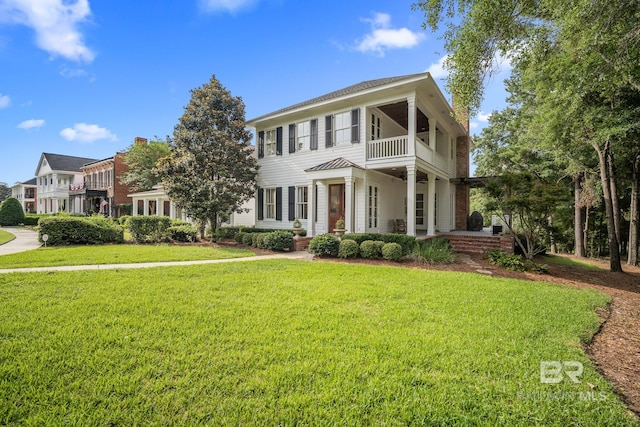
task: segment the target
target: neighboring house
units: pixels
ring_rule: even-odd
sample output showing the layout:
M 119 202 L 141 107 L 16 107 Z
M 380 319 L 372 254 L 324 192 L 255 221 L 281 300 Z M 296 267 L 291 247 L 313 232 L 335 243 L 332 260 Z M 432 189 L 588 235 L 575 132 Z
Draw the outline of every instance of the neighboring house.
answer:
M 466 128 L 454 120 L 452 109 L 429 73 L 411 75 L 367 81 L 249 120 L 247 125 L 255 130 L 259 164 L 256 218 L 256 226 L 260 228 L 291 228 L 294 218 L 300 219 L 309 236 L 333 231 L 337 219 L 343 218 L 348 232 L 393 232 L 395 224 L 404 224 L 409 235 L 423 234 L 434 235 L 436 231 L 446 232 L 456 229 L 465 230 L 469 207 L 469 190 L 463 179 L 468 177 L 470 139 Z
M 37 178 L 33 178 L 27 181 L 18 183 L 11 187 L 12 192 L 12 196 L 19 200 L 23 209 L 24 213 L 35 213 L 37 208 Z
M 147 216 L 152 215 L 167 216 L 173 219 L 179 219 L 192 222 L 183 211 L 178 209 L 173 201 L 171 201 L 161 185 L 156 185 L 152 190 L 129 194 L 133 201 L 133 205 L 132 216 Z M 249 227 L 254 226 L 255 212 L 255 203 L 253 198 L 251 200 L 242 205 L 242 209 L 248 209 L 248 212 L 238 213 L 231 214 L 229 221 L 222 225 L 243 226 Z
M 60 212 L 81 213 L 86 212 L 86 207 L 82 204 L 82 200 L 78 198 L 70 199 L 70 186 L 83 184 L 84 180 L 82 168 L 85 164 L 98 161 L 97 159 L 77 157 L 50 153 L 42 153 L 35 173 L 37 181 L 37 213 L 56 213 Z
M 119 177 L 127 170 L 127 166 L 124 162 L 125 153 L 117 153 L 116 155 L 108 158 L 87 163 L 82 166 L 83 182 L 70 185 L 70 197 L 73 205 L 82 205 L 82 212 L 89 214 L 100 213 L 106 216 L 117 217 L 130 213 L 132 200 L 127 194 L 131 191 L 127 186 L 120 183 Z M 140 139 L 147 141 L 143 138 L 136 138 L 136 142 Z

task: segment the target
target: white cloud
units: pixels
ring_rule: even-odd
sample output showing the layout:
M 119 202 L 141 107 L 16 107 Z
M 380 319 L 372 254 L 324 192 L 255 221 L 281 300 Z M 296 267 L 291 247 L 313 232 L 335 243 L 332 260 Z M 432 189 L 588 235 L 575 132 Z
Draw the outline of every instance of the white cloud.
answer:
M 356 50 L 363 52 L 372 52 L 377 54 L 383 56 L 386 50 L 390 49 L 407 48 L 413 47 L 420 43 L 424 38 L 424 34 L 418 32 L 414 32 L 404 27 L 396 29 L 390 28 L 391 18 L 389 14 L 375 12 L 372 18 L 362 18 L 361 21 L 370 23 L 371 27 L 371 32 L 365 35 L 363 39 L 357 43 Z
M 489 120 L 492 114 L 493 113 L 484 113 L 481 111 L 480 111 L 477 116 L 477 120 L 483 122 L 488 123 Z
M 483 113 L 481 110 L 475 118 L 475 120 L 470 121 L 470 128 L 473 129 L 477 129 L 481 126 L 483 127 L 488 123 L 492 113 Z
M 110 139 L 113 141 L 117 141 L 118 139 L 116 135 L 111 133 L 108 129 L 100 127 L 94 124 L 78 123 L 71 128 L 65 128 L 59 134 L 69 141 L 77 141 L 90 143 L 102 139 Z
M 8 107 L 10 103 L 10 98 L 8 95 L 4 95 L 0 94 L 0 109 L 3 108 Z
M 87 72 L 83 69 L 77 68 L 79 69 L 72 69 L 67 67 L 63 67 L 60 71 L 60 75 L 66 78 L 70 78 L 87 76 Z
M 448 74 L 445 68 L 445 63 L 449 56 L 445 55 L 439 59 L 437 63 L 431 64 L 426 71 L 430 73 L 433 79 L 439 79 L 446 78 Z
M 95 55 L 84 43 L 83 36 L 78 29 L 78 24 L 87 21 L 91 13 L 88 0 L 0 0 L 0 20 L 27 26 L 33 29 L 36 34 L 36 45 L 54 56 L 61 56 L 70 60 L 90 62 L 94 59 Z
M 242 9 L 245 9 L 255 4 L 257 0 L 199 0 L 199 5 L 202 10 L 209 13 L 218 12 L 227 12 L 234 13 Z
M 37 128 L 43 126 L 45 122 L 45 120 L 41 119 L 31 119 L 22 122 L 16 127 L 23 129 L 28 129 Z

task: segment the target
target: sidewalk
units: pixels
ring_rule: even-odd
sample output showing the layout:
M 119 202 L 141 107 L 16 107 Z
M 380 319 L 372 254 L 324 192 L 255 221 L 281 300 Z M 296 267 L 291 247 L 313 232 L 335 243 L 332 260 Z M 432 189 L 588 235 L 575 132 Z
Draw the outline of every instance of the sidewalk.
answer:
M 0 228 L 2 230 L 15 235 L 15 239 L 0 246 L 0 255 L 4 255 L 27 251 L 30 250 L 39 248 L 41 245 L 37 238 L 37 232 L 24 228 L 6 227 L 8 228 Z
M 234 262 L 241 262 L 256 261 L 270 259 L 289 259 L 310 260 L 314 256 L 308 252 L 300 251 L 298 252 L 292 252 L 237 258 L 210 260 L 178 261 L 138 263 L 120 264 L 107 264 L 85 265 L 63 266 L 40 267 L 5 269 L 0 269 L 0 274 L 15 273 L 40 272 L 71 271 L 97 270 L 118 269 L 134 269 L 173 266 L 179 266 L 211 264 Z

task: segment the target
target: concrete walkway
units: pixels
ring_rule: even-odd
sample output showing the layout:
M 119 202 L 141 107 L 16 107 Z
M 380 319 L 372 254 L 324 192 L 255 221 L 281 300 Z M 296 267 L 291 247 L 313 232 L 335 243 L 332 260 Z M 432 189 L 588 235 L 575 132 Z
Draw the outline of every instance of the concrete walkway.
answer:
M 237 262 L 243 262 L 264 260 L 271 259 L 289 259 L 310 260 L 314 256 L 307 252 L 301 251 L 295 252 L 281 253 L 266 255 L 237 258 L 210 260 L 177 261 L 159 262 L 136 263 L 120 264 L 104 264 L 86 265 L 64 266 L 35 267 L 29 268 L 0 269 L 0 274 L 15 273 L 46 272 L 65 271 L 107 270 L 110 269 L 135 269 L 159 267 L 198 265 Z
M 37 232 L 26 228 L 12 227 L 5 228 L 0 228 L 0 229 L 16 236 L 15 239 L 0 246 L 0 255 L 4 255 L 22 252 L 38 248 L 42 245 L 38 240 L 38 236 Z

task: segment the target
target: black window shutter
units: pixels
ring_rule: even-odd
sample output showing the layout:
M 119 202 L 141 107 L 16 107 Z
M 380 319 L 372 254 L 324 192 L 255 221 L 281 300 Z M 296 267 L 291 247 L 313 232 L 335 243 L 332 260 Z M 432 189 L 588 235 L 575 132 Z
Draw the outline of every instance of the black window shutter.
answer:
M 289 153 L 294 153 L 296 150 L 296 132 L 295 134 L 296 129 L 296 125 L 294 124 L 290 124 L 289 127 Z
M 313 150 L 317 150 L 318 148 L 318 119 L 314 119 L 310 121 L 310 149 Z
M 351 112 L 351 143 L 360 143 L 360 128 L 359 123 L 360 109 L 353 109 Z
M 282 187 L 277 187 L 276 190 L 276 220 L 281 221 L 282 219 Z
M 263 220 L 264 218 L 264 189 L 260 187 L 258 187 L 257 207 L 258 215 L 258 220 Z
M 258 134 L 258 158 L 263 158 L 264 156 L 264 131 L 259 131 Z
M 289 186 L 288 189 L 288 220 L 291 221 L 295 220 L 295 205 L 296 187 L 294 186 Z
M 282 155 L 283 133 L 283 128 L 279 126 L 276 130 L 276 155 Z
M 325 116 L 325 126 L 326 140 L 325 145 L 327 148 L 333 146 L 333 134 L 332 130 L 333 116 L 331 115 L 327 115 L 329 116 Z

